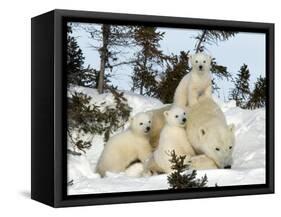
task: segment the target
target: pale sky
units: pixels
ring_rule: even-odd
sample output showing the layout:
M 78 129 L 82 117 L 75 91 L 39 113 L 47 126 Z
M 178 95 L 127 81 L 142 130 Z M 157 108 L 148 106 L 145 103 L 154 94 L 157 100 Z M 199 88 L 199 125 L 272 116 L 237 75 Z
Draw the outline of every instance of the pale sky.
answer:
M 235 77 L 243 63 L 247 64 L 251 74 L 250 80 L 251 88 L 259 75 L 265 76 L 265 50 L 266 52 L 265 43 L 265 34 L 261 33 L 248 33 L 240 32 L 234 37 L 224 42 L 220 42 L 216 45 L 206 46 L 207 48 L 206 52 L 216 59 L 216 62 L 227 67 L 229 72 Z M 165 54 L 172 54 L 170 53 L 178 54 L 182 51 L 194 51 L 195 42 L 194 38 L 200 30 L 188 29 L 166 28 L 158 28 L 158 31 L 165 32 L 164 39 L 160 42 L 161 48 Z M 77 27 L 73 29 L 73 35 L 77 40 L 79 45 L 82 50 L 85 57 L 85 66 L 90 65 L 99 70 L 99 53 L 89 45 L 93 44 L 98 45 L 98 43 L 89 37 L 89 34 L 82 28 L 77 28 Z M 111 78 L 113 85 L 118 85 L 118 89 L 123 90 L 130 90 L 131 86 L 131 80 L 130 76 L 132 73 L 132 67 L 128 66 L 122 66 L 114 69 L 112 73 L 115 76 Z M 222 99 L 227 100 L 229 91 L 234 85 L 229 81 L 228 83 L 225 78 L 224 80 L 216 80 L 218 86 L 222 89 L 216 95 Z M 132 50 L 126 49 L 123 59 L 129 56 L 132 54 Z M 95 25 L 96 28 L 100 26 L 97 24 L 83 24 L 83 26 Z

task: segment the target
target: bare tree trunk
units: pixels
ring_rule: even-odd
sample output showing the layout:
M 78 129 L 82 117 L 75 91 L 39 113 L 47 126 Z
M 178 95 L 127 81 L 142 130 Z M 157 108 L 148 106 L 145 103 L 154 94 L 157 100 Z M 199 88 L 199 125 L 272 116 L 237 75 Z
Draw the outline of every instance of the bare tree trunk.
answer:
M 140 88 L 140 95 L 143 95 L 143 81 L 141 81 Z
M 199 40 L 196 47 L 196 53 L 198 53 L 200 51 L 201 45 L 205 38 L 205 36 L 207 32 L 207 30 L 203 30 L 202 33 L 202 34 L 198 40 Z
M 144 89 L 143 91 L 144 87 L 144 80 L 146 76 L 143 74 L 146 73 L 147 69 L 147 58 L 145 55 L 144 59 L 143 68 L 141 69 L 142 71 L 141 75 L 142 74 L 141 78 L 142 76 L 140 86 L 140 95 L 143 95 Z
M 103 37 L 102 46 L 99 50 L 100 54 L 100 69 L 98 81 L 98 90 L 99 94 L 102 94 L 104 91 L 104 86 L 105 68 L 106 64 L 108 60 L 108 47 L 110 30 L 110 26 L 105 24 L 102 27 L 102 35 Z

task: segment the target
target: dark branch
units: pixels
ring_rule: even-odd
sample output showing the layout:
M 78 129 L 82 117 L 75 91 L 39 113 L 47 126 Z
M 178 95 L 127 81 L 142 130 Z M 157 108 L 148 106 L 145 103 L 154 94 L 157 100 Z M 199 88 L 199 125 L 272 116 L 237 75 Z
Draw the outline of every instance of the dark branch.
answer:
M 201 45 L 205 38 L 205 36 L 207 32 L 207 30 L 203 30 L 203 31 L 201 35 L 198 40 L 198 42 L 196 48 L 196 52 L 197 54 L 200 50 L 201 52 Z

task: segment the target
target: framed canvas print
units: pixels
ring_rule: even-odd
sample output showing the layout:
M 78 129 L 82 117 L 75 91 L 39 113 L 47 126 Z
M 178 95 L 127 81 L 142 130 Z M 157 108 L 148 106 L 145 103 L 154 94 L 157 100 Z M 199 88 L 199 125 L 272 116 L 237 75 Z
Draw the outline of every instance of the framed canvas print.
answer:
M 152 16 L 61 10 L 55 10 L 32 19 L 32 199 L 57 207 L 197 198 L 274 193 L 274 24 L 262 23 Z

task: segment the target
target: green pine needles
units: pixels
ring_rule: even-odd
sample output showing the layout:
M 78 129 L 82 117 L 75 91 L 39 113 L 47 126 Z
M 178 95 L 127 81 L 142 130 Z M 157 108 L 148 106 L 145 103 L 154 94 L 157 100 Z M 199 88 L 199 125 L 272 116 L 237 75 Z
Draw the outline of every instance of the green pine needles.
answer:
M 188 172 L 190 166 L 184 162 L 186 157 L 187 156 L 177 156 L 174 150 L 170 153 L 171 157 L 170 162 L 173 163 L 171 167 L 173 171 L 172 173 L 168 175 L 167 179 L 168 179 L 169 188 L 172 189 L 180 189 L 195 188 L 199 188 L 206 187 L 208 180 L 206 175 L 199 179 L 197 177 L 197 170 L 192 170 L 189 174 L 189 170 Z
M 77 139 L 77 134 L 79 135 L 83 132 L 82 134 L 95 135 L 103 135 L 105 143 L 107 142 L 111 134 L 124 126 L 124 125 L 129 119 L 131 108 L 128 104 L 127 100 L 124 96 L 124 92 L 119 92 L 113 87 L 108 87 L 108 89 L 112 95 L 114 99 L 114 103 L 109 105 L 96 105 L 91 103 L 91 97 L 83 93 L 79 93 L 75 92 L 68 98 L 68 136 L 73 146 L 77 149 L 84 152 L 91 147 L 91 140 L 92 139 L 88 140 L 81 136 Z
M 254 83 L 254 87 L 252 91 L 251 92 L 250 85 L 250 78 L 251 74 L 247 64 L 243 64 L 240 69 L 234 81 L 234 88 L 231 90 L 229 98 L 231 100 L 235 100 L 237 106 L 243 109 L 254 109 L 261 108 L 265 107 L 266 99 L 266 80 L 265 78 L 261 76 L 257 78 L 256 82 Z

